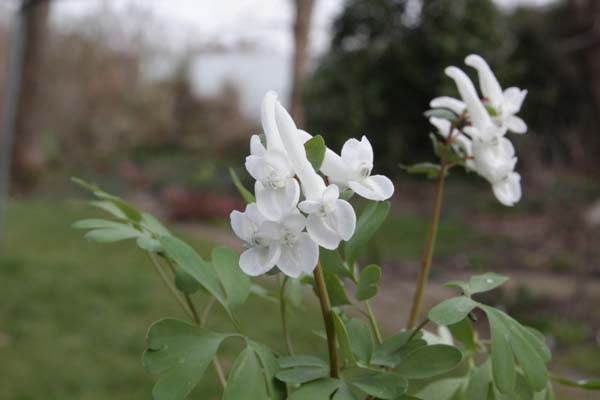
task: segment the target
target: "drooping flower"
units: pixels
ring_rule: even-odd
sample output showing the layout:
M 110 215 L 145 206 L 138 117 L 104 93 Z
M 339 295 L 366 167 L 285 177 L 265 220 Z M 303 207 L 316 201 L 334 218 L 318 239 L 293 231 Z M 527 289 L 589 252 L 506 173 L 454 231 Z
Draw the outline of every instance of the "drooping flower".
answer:
M 382 175 L 371 175 L 373 164 L 373 150 L 371 144 L 364 135 L 361 140 L 351 139 L 345 142 L 341 152 L 341 157 L 336 154 L 332 151 L 327 151 L 325 157 L 321 170 L 328 178 L 330 182 L 335 184 L 342 189 L 349 188 L 359 195 L 367 199 L 378 201 L 382 201 L 391 197 L 394 192 L 394 186 L 390 179 Z
M 503 91 L 495 75 L 485 60 L 479 55 L 472 54 L 465 58 L 465 63 L 477 70 L 480 84 L 480 88 L 484 97 L 488 100 L 489 104 L 493 109 L 496 115 L 494 117 L 496 123 L 514 133 L 523 134 L 527 132 L 527 125 L 521 118 L 515 115 L 520 111 L 523 102 L 527 94 L 527 90 L 522 90 L 516 87 L 510 87 Z
M 290 163 L 278 133 L 274 114 L 277 95 L 273 92 L 268 92 L 265 96 L 261 109 L 261 121 L 265 134 L 267 145 L 266 149 L 262 144 L 259 137 L 255 134 L 251 139 L 251 155 L 246 158 L 246 168 L 252 177 L 256 179 L 255 192 L 259 209 L 261 213 L 271 220 L 278 220 L 295 209 L 300 197 L 300 187 L 294 176 L 294 171 Z
M 342 240 L 348 241 L 354 233 L 356 222 L 356 215 L 351 205 L 346 201 L 339 198 L 339 189 L 334 185 L 326 186 L 322 177 L 318 175 L 308 160 L 302 139 L 292 118 L 282 105 L 277 103 L 275 110 L 275 118 L 280 136 L 294 170 L 301 183 L 306 200 L 299 204 L 299 209 L 308 214 L 306 225 L 309 235 L 320 245 L 328 249 L 336 249 Z
M 471 125 L 464 127 L 463 131 L 469 136 L 471 140 L 461 140 L 466 149 L 470 149 L 470 154 L 467 154 L 470 161 L 466 163 L 466 167 L 473 170 L 490 182 L 496 198 L 504 205 L 511 206 L 520 200 L 521 196 L 520 175 L 514 171 L 517 160 L 512 143 L 505 137 L 506 127 L 495 124 L 479 98 L 472 82 L 463 71 L 455 67 L 447 67 L 446 74 L 454 80 L 467 109 Z M 435 120 L 432 123 L 449 130 L 446 122 L 441 125 L 439 121 Z

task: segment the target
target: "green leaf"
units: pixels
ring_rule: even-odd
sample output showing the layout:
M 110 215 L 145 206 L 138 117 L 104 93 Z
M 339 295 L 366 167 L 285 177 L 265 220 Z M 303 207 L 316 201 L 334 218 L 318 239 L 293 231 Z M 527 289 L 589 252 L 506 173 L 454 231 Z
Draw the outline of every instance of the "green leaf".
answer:
M 248 204 L 253 203 L 256 201 L 254 195 L 245 187 L 243 185 L 237 174 L 234 169 L 230 167 L 229 170 L 230 176 L 235 186 L 243 198 Z
M 462 296 L 451 298 L 446 300 L 432 308 L 429 313 L 429 319 L 434 322 L 440 325 L 451 325 L 461 321 L 468 316 L 468 314 L 479 304 L 468 297 Z
M 317 400 L 324 399 L 322 400 L 330 399 L 331 396 L 344 382 L 336 379 L 326 378 L 302 386 L 299 390 L 295 391 L 289 396 L 288 400 Z
M 349 268 L 353 268 L 358 251 L 369 241 L 381 226 L 385 220 L 390 210 L 390 202 L 370 202 L 358 219 L 355 232 L 352 238 L 345 244 L 345 256 Z
M 480 399 L 484 400 L 488 398 L 488 395 L 492 381 L 490 359 L 488 358 L 485 362 L 473 369 L 470 373 L 467 387 L 465 393 L 465 399 Z
M 301 384 L 317 380 L 324 377 L 328 376 L 330 371 L 328 366 L 304 366 L 300 367 L 296 367 L 287 369 L 280 370 L 276 375 L 276 378 L 283 382 L 294 384 Z
M 350 340 L 348 331 L 344 322 L 340 316 L 337 312 L 333 312 L 332 315 L 334 322 L 335 332 L 337 340 L 339 344 L 340 350 L 340 355 L 344 362 L 354 366 L 354 365 L 358 364 L 352 348 L 352 344 Z
M 278 360 L 279 367 L 283 369 L 287 368 L 300 367 L 328 367 L 328 363 L 321 359 L 315 356 L 305 355 L 296 355 L 292 356 L 282 357 Z
M 469 286 L 470 288 L 470 293 L 473 294 L 490 291 L 502 285 L 507 282 L 509 278 L 504 276 L 493 273 L 487 273 L 480 275 L 474 276 L 470 278 Z
M 160 241 L 166 254 L 170 258 L 182 269 L 190 275 L 221 303 L 228 313 L 231 315 L 231 311 L 223 288 L 220 283 L 219 278 L 213 267 L 199 256 L 194 249 L 184 242 L 179 239 L 172 236 L 161 236 Z
M 347 295 L 344 287 L 338 276 L 332 273 L 325 272 L 324 277 L 330 300 L 332 306 L 336 307 L 344 305 L 348 305 L 352 304 Z
M 471 296 L 471 292 L 470 288 L 469 283 L 461 281 L 455 280 L 454 281 L 450 281 L 444 284 L 444 286 L 452 288 L 460 288 L 462 291 L 464 295 L 469 297 Z
M 458 155 L 452 146 L 445 143 L 440 142 L 436 142 L 434 149 L 435 154 L 445 163 L 452 163 L 462 165 L 463 159 L 461 155 Z
M 127 216 L 117 207 L 113 204 L 109 202 L 105 201 L 91 201 L 90 204 L 102 210 L 107 212 L 117 218 L 121 220 L 127 220 Z
M 426 162 L 425 162 L 407 166 L 405 165 L 400 165 L 400 167 L 410 174 L 424 174 L 428 177 L 426 178 L 433 179 L 435 178 L 440 174 L 441 166 L 437 164 Z
M 273 351 L 265 345 L 248 339 L 246 339 L 247 345 L 254 350 L 262 367 L 262 371 L 267 385 L 267 389 L 271 400 L 284 400 L 287 396 L 287 389 L 285 384 L 274 377 L 279 370 L 279 366 L 278 361 Z
M 371 363 L 377 365 L 393 368 L 401 362 L 407 354 L 409 354 L 416 349 L 428 345 L 422 338 L 422 333 L 420 332 L 410 339 L 412 335 L 412 331 L 404 331 L 387 339 L 380 345 L 376 349 L 371 359 Z
M 344 263 L 342 258 L 337 250 L 329 250 L 322 248 L 320 250 L 320 262 L 325 272 L 329 272 L 337 275 L 341 278 L 348 278 L 354 281 L 354 276 Z
M 600 380 L 596 379 L 597 380 L 586 380 L 588 379 L 573 380 L 568 378 L 553 376 L 552 379 L 555 382 L 562 385 L 572 387 L 589 390 L 600 390 Z
M 286 283 L 284 295 L 287 302 L 291 305 L 298 308 L 302 306 L 305 291 L 304 286 L 299 279 L 295 279 L 286 277 L 287 282 Z
M 139 236 L 136 241 L 137 245 L 143 250 L 150 252 L 158 253 L 158 252 L 162 251 L 162 247 L 159 241 L 153 238 L 148 232 L 145 232 Z
M 228 248 L 220 247 L 212 250 L 211 257 L 213 266 L 219 278 L 224 289 L 228 304 L 231 309 L 235 309 L 244 303 L 248 297 L 250 292 L 250 279 L 247 275 L 243 273 L 239 266 L 239 255 Z
M 326 146 L 323 137 L 320 135 L 316 135 L 303 144 L 306 151 L 307 158 L 313 167 L 315 171 L 319 171 L 325 158 Z
M 147 337 L 148 347 L 143 358 L 144 366 L 149 373 L 156 374 L 161 374 L 152 391 L 153 398 L 157 400 L 184 400 L 198 383 L 217 352 L 220 344 L 228 335 L 218 334 L 181 321 L 170 319 L 165 319 L 157 322 L 151 326 Z
M 465 382 L 464 378 L 446 378 L 435 381 L 418 391 L 415 395 L 425 400 L 449 400 L 454 399 L 457 393 L 463 386 Z M 486 399 L 469 399 L 464 400 L 488 400 Z
M 453 338 L 457 340 L 463 344 L 467 349 L 471 351 L 475 351 L 477 346 L 473 329 L 472 324 L 469 318 L 464 318 L 464 319 L 454 324 L 448 326 Z
M 378 287 L 381 276 L 381 270 L 379 266 L 372 264 L 361 270 L 356 289 L 356 298 L 361 301 L 370 299 L 376 295 L 378 291 Z
M 336 391 L 332 398 L 332 400 L 358 400 L 356 396 L 354 395 L 352 391 L 345 382 L 342 382 L 339 389 Z
M 169 231 L 163 224 L 150 214 L 146 213 L 142 213 L 141 216 L 142 216 L 141 225 L 147 230 L 151 232 L 157 236 L 157 237 L 162 236 L 166 236 L 171 235 Z
M 95 229 L 88 232 L 83 236 L 88 240 L 100 243 L 110 243 L 139 237 L 142 233 L 133 228 L 124 225 L 120 227 L 101 229 Z
M 353 318 L 348 321 L 345 324 L 348 333 L 351 349 L 357 358 L 367 364 L 369 364 L 373 353 L 375 345 L 369 325 L 359 319 Z
M 198 291 L 201 286 L 199 282 L 192 276 L 180 267 L 176 267 L 175 280 L 175 284 L 178 290 L 186 294 L 193 294 Z
M 462 361 L 462 353 L 456 348 L 452 346 L 439 344 L 435 345 L 425 346 L 415 349 L 404 358 L 397 367 L 396 372 L 401 375 L 409 379 L 421 379 L 428 378 L 442 374 L 452 370 Z
M 241 399 L 256 400 L 263 400 L 268 398 L 267 389 L 261 367 L 257 356 L 253 349 L 246 347 L 238 356 L 235 361 L 228 376 L 227 384 L 221 400 L 237 400 Z
M 459 116 L 453 112 L 447 109 L 438 108 L 436 109 L 431 109 L 424 112 L 425 117 L 429 118 L 433 117 L 445 119 L 452 121 L 458 120 Z
M 516 379 L 515 364 L 509 340 L 510 334 L 509 330 L 505 327 L 503 321 L 495 309 L 486 306 L 481 308 L 485 311 L 489 321 L 491 334 L 491 348 L 492 370 L 495 384 L 501 393 L 512 393 L 515 387 Z
M 381 399 L 395 399 L 405 393 L 408 387 L 408 383 L 404 377 L 399 374 L 389 372 L 360 369 L 353 369 L 344 375 L 348 383 L 369 395 Z
M 71 225 L 72 228 L 77 229 L 119 229 L 125 227 L 131 227 L 125 224 L 109 220 L 97 219 L 84 219 L 76 222 Z
M 97 186 L 89 183 L 80 178 L 72 177 L 72 181 L 84 189 L 91 192 L 99 199 L 110 203 L 119 210 L 121 215 L 134 222 L 139 223 L 141 220 L 141 213 L 131 204 L 120 198 L 105 192 Z

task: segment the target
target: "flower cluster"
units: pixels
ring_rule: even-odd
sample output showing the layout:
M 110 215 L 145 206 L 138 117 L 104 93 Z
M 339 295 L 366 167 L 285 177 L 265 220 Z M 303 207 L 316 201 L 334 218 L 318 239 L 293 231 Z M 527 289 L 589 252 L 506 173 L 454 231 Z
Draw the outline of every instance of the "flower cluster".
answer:
M 480 98 L 471 80 L 461 69 L 453 66 L 447 67 L 444 73 L 455 81 L 462 100 L 446 97 L 439 97 L 432 100 L 430 106 L 435 109 L 440 108 L 449 110 L 465 120 L 464 126 L 458 126 L 447 119 L 431 117 L 430 121 L 451 144 L 454 150 L 464 155 L 466 168 L 476 172 L 490 182 L 495 196 L 503 205 L 512 206 L 521 199 L 521 176 L 514 170 L 517 160 L 513 145 L 505 136 L 508 131 L 519 134 L 526 134 L 527 126 L 523 120 L 516 115 L 520 110 L 528 91 L 513 87 L 503 90 L 491 69 L 484 59 L 477 55 L 469 55 L 465 60 L 466 64 L 476 69 L 479 78 L 480 90 L 484 97 Z
M 236 235 L 245 242 L 247 248 L 240 258 L 240 267 L 247 274 L 253 276 L 261 275 L 276 267 L 288 276 L 296 278 L 303 273 L 311 273 L 317 264 L 320 246 L 329 249 L 336 249 L 342 241 L 347 241 L 353 236 L 356 225 L 356 214 L 350 203 L 340 197 L 341 190 L 350 190 L 361 196 L 371 200 L 380 201 L 390 198 L 395 190 L 392 182 L 383 175 L 370 175 L 373 167 L 373 149 L 365 136 L 359 141 L 351 138 L 344 145 L 340 155 L 326 148 L 320 171 L 323 176 L 318 173 L 308 159 L 304 143 L 313 138 L 310 134 L 297 128 L 290 115 L 277 99 L 277 93 L 268 92 L 263 99 L 261 110 L 261 120 L 264 133 L 265 145 L 259 135 L 253 135 L 250 142 L 250 154 L 246 159 L 245 168 L 256 181 L 254 186 L 256 203 L 248 204 L 244 212 L 235 211 L 231 212 L 231 225 Z

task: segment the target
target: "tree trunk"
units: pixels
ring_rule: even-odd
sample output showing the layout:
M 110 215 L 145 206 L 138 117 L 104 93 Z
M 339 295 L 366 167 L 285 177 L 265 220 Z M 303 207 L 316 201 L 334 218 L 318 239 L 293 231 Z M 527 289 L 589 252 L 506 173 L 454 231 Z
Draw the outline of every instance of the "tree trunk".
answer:
M 291 114 L 298 126 L 304 126 L 304 112 L 302 102 L 302 83 L 305 73 L 307 57 L 310 26 L 314 5 L 314 0 L 294 0 L 296 15 L 295 13 L 294 32 L 294 50 L 292 72 Z
M 25 43 L 23 53 L 23 61 L 21 73 L 21 83 L 17 105 L 15 123 L 12 172 L 12 178 L 18 190 L 27 190 L 31 189 L 43 171 L 45 164 L 44 156 L 39 143 L 40 127 L 36 116 L 41 104 L 39 97 L 40 91 L 40 83 L 43 78 L 43 55 L 47 33 L 47 26 L 50 4 L 50 0 L 23 0 L 25 24 Z

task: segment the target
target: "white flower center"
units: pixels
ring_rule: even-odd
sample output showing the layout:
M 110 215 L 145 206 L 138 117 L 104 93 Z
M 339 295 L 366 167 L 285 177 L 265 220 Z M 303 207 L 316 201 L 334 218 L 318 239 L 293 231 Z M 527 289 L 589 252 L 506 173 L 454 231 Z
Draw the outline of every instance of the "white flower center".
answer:
M 283 236 L 283 242 L 290 246 L 292 246 L 297 242 L 298 238 L 296 233 L 288 230 L 286 230 Z
M 277 171 L 273 170 L 272 170 L 268 177 L 266 181 L 266 186 L 268 186 L 274 189 L 280 189 L 285 187 L 286 185 L 287 177 Z
M 322 204 L 320 212 L 324 216 L 328 215 L 334 212 L 335 208 L 335 203 L 332 201 L 327 201 L 329 202 L 325 202 Z

